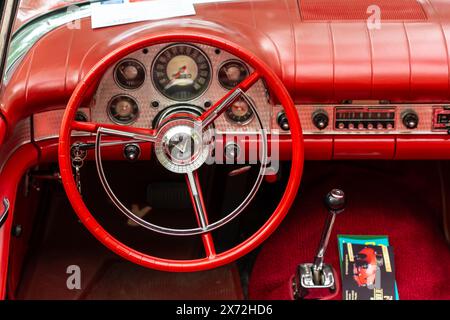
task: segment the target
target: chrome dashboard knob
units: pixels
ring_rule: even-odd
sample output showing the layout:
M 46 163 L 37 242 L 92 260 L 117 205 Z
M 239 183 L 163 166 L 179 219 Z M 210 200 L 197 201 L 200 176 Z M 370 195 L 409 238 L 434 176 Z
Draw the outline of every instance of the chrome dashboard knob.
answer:
M 328 125 L 329 123 L 329 119 L 328 115 L 325 111 L 321 110 L 319 110 L 313 113 L 312 121 L 314 125 L 317 129 L 321 130 L 325 129 Z
M 419 122 L 419 118 L 416 112 L 410 110 L 406 112 L 405 112 L 403 116 L 402 121 L 404 125 L 407 129 L 413 129 L 417 128 Z
M 287 117 L 285 113 L 284 112 L 280 112 L 277 117 L 277 122 L 280 128 L 285 131 L 289 131 L 290 129 Z

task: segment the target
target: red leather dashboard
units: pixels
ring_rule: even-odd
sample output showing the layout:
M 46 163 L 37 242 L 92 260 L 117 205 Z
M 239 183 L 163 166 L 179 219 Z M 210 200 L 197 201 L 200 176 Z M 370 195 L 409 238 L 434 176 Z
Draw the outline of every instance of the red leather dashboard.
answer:
M 355 8 L 355 0 L 343 0 L 337 6 L 333 0 L 314 1 L 306 0 L 272 0 L 196 4 L 197 16 L 150 22 L 145 22 L 92 30 L 89 18 L 82 20 L 81 29 L 70 29 L 63 26 L 43 37 L 17 66 L 14 74 L 2 91 L 4 98 L 1 105 L 1 111 L 7 124 L 6 134 L 10 134 L 18 121 L 33 114 L 57 108 L 63 108 L 75 86 L 95 63 L 109 52 L 128 41 L 149 35 L 180 31 L 221 37 L 246 47 L 268 63 L 280 77 L 300 110 L 305 106 L 341 104 L 345 100 L 381 100 L 396 104 L 446 104 L 450 99 L 450 68 L 448 51 L 450 36 L 450 4 L 444 0 L 400 0 L 389 6 L 390 1 L 382 0 L 369 1 L 382 9 L 381 28 L 370 30 L 366 22 L 368 14 Z M 335 136 L 335 132 L 320 132 L 306 136 L 306 157 L 311 159 L 350 158 L 450 158 L 450 152 L 443 149 L 449 142 L 446 133 L 430 136 L 411 132 L 405 136 L 393 134 Z M 338 14 L 352 9 L 351 14 Z

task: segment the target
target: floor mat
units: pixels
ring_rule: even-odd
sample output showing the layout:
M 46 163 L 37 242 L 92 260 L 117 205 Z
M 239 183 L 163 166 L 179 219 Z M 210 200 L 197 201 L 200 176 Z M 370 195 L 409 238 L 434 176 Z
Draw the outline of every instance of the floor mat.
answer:
M 229 299 L 234 300 L 243 298 L 241 292 L 239 276 L 237 270 L 233 265 L 207 271 L 203 272 L 189 273 L 168 273 L 145 269 L 135 265 L 122 261 L 113 261 L 98 271 L 98 277 L 93 282 L 91 287 L 88 287 L 80 298 L 89 300 L 94 299 L 147 299 L 170 300 L 174 299 L 185 300 L 216 300 Z
M 226 300 L 242 299 L 243 295 L 238 272 L 235 264 L 212 270 L 193 273 L 169 273 L 152 270 L 141 267 L 119 258 L 99 243 L 78 221 L 63 193 L 55 193 L 50 200 L 51 205 L 45 218 L 45 229 L 40 231 L 41 237 L 35 245 L 25 267 L 20 285 L 14 296 L 19 299 L 173 299 L 205 300 L 209 299 Z M 175 247 L 178 251 L 171 252 L 173 256 L 183 257 L 187 255 L 192 258 L 197 250 L 196 243 L 183 239 L 184 245 L 171 245 L 166 241 L 155 238 L 140 238 L 141 242 L 147 243 L 147 247 L 161 255 Z M 69 290 L 67 284 L 67 280 L 73 273 L 71 266 L 79 267 L 81 288 Z M 137 233 L 136 228 L 126 227 L 126 220 L 122 222 L 122 228 L 128 228 L 126 233 Z
M 440 213 L 441 207 L 439 183 L 435 162 L 389 162 L 383 163 L 362 162 L 306 163 L 301 191 L 291 211 L 277 232 L 266 242 L 257 258 L 250 278 L 249 295 L 250 299 L 290 299 L 290 285 L 289 280 L 299 263 L 312 262 L 326 215 L 322 200 L 325 194 L 331 189 L 336 187 L 341 188 L 346 192 L 348 203 L 346 211 L 337 217 L 325 261 L 331 263 L 340 273 L 337 245 L 337 234 L 374 235 L 388 235 L 395 252 L 396 276 L 400 299 L 450 299 L 450 287 L 448 283 L 448 274 L 450 270 L 450 250 L 445 241 Z M 342 293 L 336 297 L 341 300 Z

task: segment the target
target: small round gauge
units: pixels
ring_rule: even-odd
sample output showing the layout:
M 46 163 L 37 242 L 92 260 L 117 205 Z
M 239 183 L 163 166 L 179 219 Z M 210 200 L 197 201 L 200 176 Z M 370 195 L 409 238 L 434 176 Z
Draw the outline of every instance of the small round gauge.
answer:
M 145 80 L 145 68 L 142 63 L 134 59 L 126 59 L 119 62 L 115 68 L 114 73 L 114 77 L 117 84 L 123 88 L 132 90 L 141 87 Z
M 131 97 L 127 95 L 119 95 L 112 98 L 108 105 L 107 111 L 110 119 L 114 122 L 118 124 L 123 124 L 121 125 L 129 124 L 135 121 L 139 114 L 139 108 L 137 102 Z
M 225 111 L 225 117 L 226 115 L 227 119 L 235 123 L 237 123 L 241 125 L 244 125 L 250 122 L 253 118 L 254 114 L 252 110 L 247 101 L 241 98 L 237 100 Z
M 231 60 L 224 63 L 220 68 L 218 74 L 218 79 L 220 84 L 225 88 L 230 90 L 237 86 L 239 83 L 249 76 L 249 71 L 247 67 L 241 62 L 237 60 Z
M 177 101 L 186 101 L 194 99 L 198 97 L 205 92 L 209 85 L 211 78 L 211 67 L 208 59 L 204 53 L 199 49 L 191 45 L 177 44 L 169 47 L 160 52 L 153 63 L 152 72 L 152 76 L 155 87 L 165 96 L 170 99 Z

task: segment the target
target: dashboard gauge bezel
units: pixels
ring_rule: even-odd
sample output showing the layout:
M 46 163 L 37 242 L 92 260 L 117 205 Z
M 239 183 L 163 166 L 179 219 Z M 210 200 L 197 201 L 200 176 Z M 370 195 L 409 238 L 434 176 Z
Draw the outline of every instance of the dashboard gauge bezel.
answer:
M 219 84 L 223 89 L 227 90 L 231 90 L 241 82 L 247 77 L 250 75 L 250 69 L 244 62 L 237 59 L 229 59 L 224 61 L 218 66 L 217 73 L 216 77 Z M 225 65 L 229 63 L 236 63 L 242 65 L 246 71 L 247 75 L 239 82 L 234 86 L 228 87 L 224 85 L 220 79 L 220 72 Z
M 133 91 L 136 90 L 140 89 L 145 83 L 147 79 L 147 71 L 145 65 L 140 61 L 134 58 L 132 58 L 128 57 L 121 60 L 114 66 L 113 73 L 113 77 L 116 84 L 116 85 L 125 90 Z M 126 86 L 121 83 L 117 77 L 118 67 L 123 63 L 128 61 L 131 61 L 138 64 L 143 70 L 144 72 L 144 77 L 142 81 L 139 86 L 133 87 Z
M 114 95 L 108 102 L 106 108 L 106 110 L 109 120 L 116 124 L 121 125 L 129 125 L 134 123 L 139 119 L 140 113 L 140 108 L 137 99 L 132 96 L 128 94 L 119 93 L 121 94 Z M 112 114 L 110 108 L 114 100 L 120 97 L 125 97 L 129 98 L 134 101 L 137 107 L 137 112 L 135 117 L 129 121 L 124 122 L 116 119 Z
M 257 109 L 255 104 L 251 97 L 244 93 L 238 98 L 245 100 L 245 101 L 249 106 L 249 110 L 253 111 L 252 112 L 250 117 L 246 120 L 242 122 L 236 121 L 234 120 L 229 117 L 227 112 L 232 106 L 231 104 L 223 114 L 227 122 L 231 124 L 241 126 L 239 127 L 245 126 L 249 124 L 253 121 L 255 117 L 255 112 L 254 114 L 253 109 Z
M 202 49 L 195 45 L 190 43 L 173 43 L 166 46 L 159 51 L 154 58 L 151 65 L 150 72 L 150 76 L 153 86 L 159 94 L 172 101 L 183 103 L 189 102 L 198 99 L 204 95 L 208 91 L 212 84 L 214 77 L 214 71 L 209 57 Z M 198 52 L 202 55 L 206 62 L 208 66 L 209 78 L 203 89 L 200 94 L 194 96 L 187 99 L 178 99 L 171 96 L 165 93 L 163 89 L 155 82 L 154 75 L 155 67 L 158 60 L 164 52 L 174 47 L 190 47 Z M 194 60 L 195 64 L 197 62 Z

